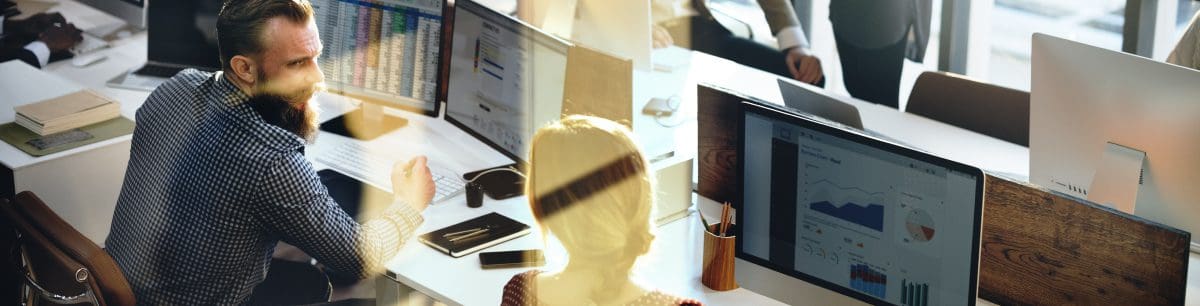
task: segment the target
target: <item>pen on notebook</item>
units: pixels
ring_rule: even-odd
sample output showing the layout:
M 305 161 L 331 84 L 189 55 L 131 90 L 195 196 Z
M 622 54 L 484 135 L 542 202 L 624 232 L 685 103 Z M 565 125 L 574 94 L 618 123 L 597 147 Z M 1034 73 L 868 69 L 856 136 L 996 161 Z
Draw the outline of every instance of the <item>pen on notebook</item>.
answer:
M 485 228 L 466 234 L 447 239 L 451 242 L 455 242 L 466 239 L 475 238 L 483 235 L 487 233 L 490 229 Z
M 449 237 L 456 236 L 473 233 L 483 229 L 484 228 L 480 228 L 476 227 L 478 228 L 473 228 L 465 230 L 454 232 L 443 234 L 443 237 Z

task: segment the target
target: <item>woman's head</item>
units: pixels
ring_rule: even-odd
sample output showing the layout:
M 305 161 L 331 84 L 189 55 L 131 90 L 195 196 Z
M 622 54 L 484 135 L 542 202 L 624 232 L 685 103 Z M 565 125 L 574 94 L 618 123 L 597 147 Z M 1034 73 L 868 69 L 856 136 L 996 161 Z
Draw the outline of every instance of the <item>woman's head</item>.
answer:
M 571 116 L 540 129 L 533 137 L 528 180 L 526 186 L 533 214 L 543 228 L 554 234 L 570 255 L 571 265 L 600 264 L 627 275 L 637 257 L 647 252 L 653 238 L 651 220 L 654 184 L 648 168 L 648 163 L 638 148 L 628 128 L 609 120 L 587 116 Z

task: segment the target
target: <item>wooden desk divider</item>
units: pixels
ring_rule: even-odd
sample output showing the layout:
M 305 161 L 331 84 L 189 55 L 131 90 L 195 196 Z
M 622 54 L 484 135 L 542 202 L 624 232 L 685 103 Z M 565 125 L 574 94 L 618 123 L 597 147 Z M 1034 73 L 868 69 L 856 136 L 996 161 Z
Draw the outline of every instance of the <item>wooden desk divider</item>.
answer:
M 1118 211 L 1102 205 L 1051 192 L 1041 187 L 1014 182 L 988 175 L 985 186 L 986 193 L 980 259 L 980 297 L 999 304 L 1090 305 L 1182 305 L 1185 299 L 1190 241 L 1189 233 Z
M 1042 188 L 987 175 L 985 179 L 985 199 L 981 240 L 979 283 L 979 297 L 1003 305 L 1180 305 L 1184 303 L 1187 279 L 1190 239 L 1189 233 L 1131 215 L 1097 204 L 1051 192 Z M 699 171 L 698 193 L 718 202 L 734 201 L 736 183 L 740 176 L 737 170 L 737 118 L 739 104 L 747 98 L 716 87 L 702 84 L 698 88 L 698 153 Z
M 612 120 L 632 128 L 633 110 L 633 65 L 631 60 L 620 58 L 577 44 L 568 48 L 567 62 L 562 105 L 562 116 L 578 114 L 595 116 Z

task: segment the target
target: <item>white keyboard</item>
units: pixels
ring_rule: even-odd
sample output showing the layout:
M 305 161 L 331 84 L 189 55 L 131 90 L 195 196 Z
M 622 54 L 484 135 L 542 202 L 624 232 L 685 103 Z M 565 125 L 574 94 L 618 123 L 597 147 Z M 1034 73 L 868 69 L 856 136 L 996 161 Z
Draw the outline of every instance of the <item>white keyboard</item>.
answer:
M 348 142 L 336 146 L 326 154 L 317 155 L 317 160 L 352 177 L 380 187 L 391 192 L 391 172 L 394 163 L 399 162 L 371 152 L 358 143 Z M 466 182 L 452 171 L 431 165 L 429 166 L 436 189 L 432 203 L 439 203 L 464 191 Z

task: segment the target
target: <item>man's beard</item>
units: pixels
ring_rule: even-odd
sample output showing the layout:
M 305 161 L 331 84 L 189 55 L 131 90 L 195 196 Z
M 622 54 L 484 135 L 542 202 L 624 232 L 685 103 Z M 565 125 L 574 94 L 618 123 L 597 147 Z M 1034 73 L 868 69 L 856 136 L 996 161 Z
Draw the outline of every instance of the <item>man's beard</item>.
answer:
M 268 93 L 260 93 L 252 96 L 246 103 L 263 118 L 265 122 L 282 128 L 304 139 L 308 143 L 312 143 L 315 139 L 319 124 L 319 113 L 309 99 L 299 100 L 293 100 L 280 95 Z M 311 92 L 304 97 L 312 97 Z

